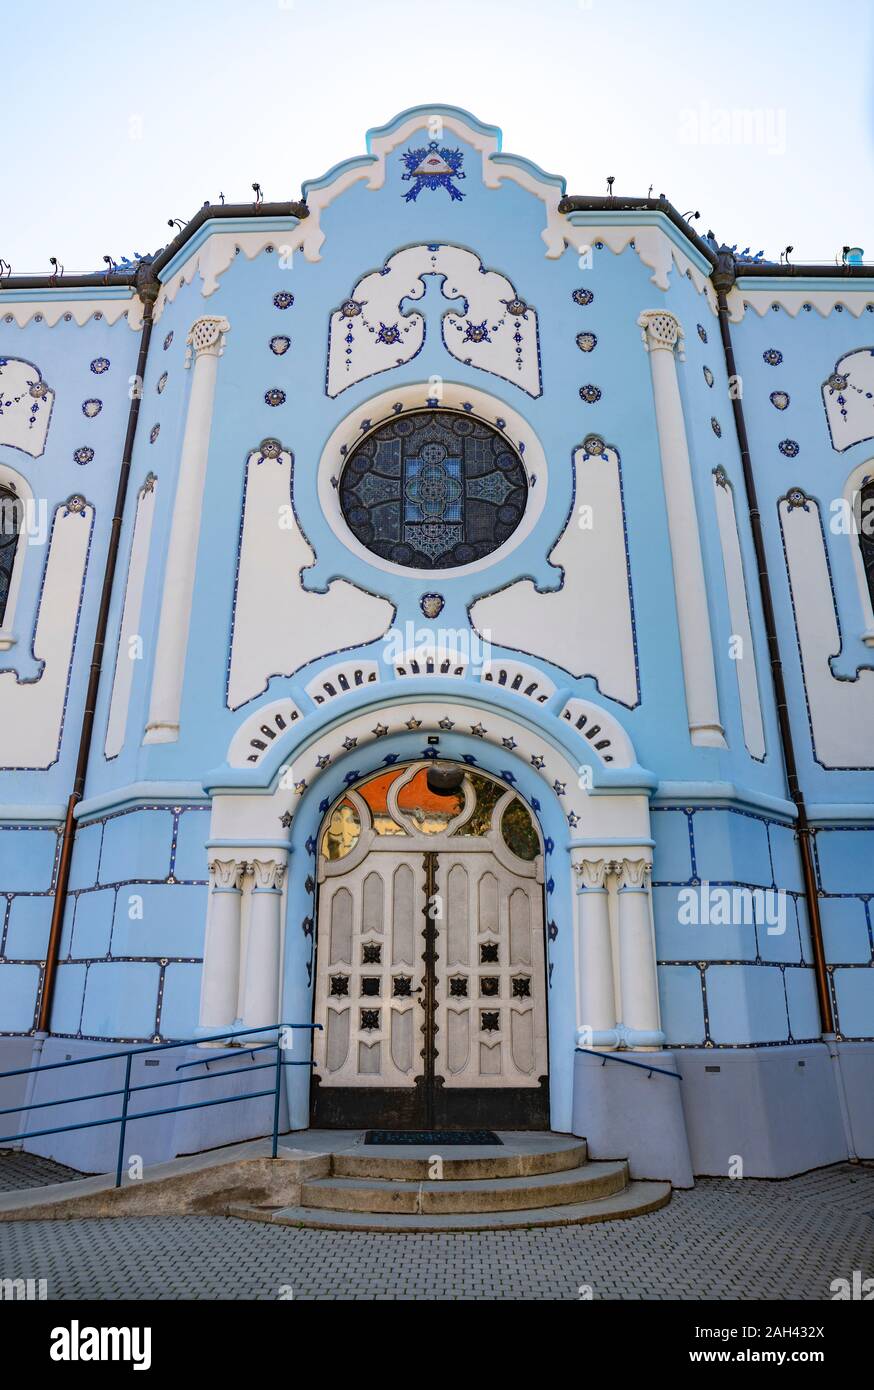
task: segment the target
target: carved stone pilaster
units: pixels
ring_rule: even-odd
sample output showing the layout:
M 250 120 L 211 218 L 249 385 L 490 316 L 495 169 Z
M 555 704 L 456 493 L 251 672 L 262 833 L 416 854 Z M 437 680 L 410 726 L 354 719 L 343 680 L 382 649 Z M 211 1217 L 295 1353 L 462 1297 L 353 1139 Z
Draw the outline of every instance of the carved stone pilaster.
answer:
M 195 321 L 188 335 L 186 365 L 194 362 L 164 576 L 160 618 L 145 743 L 174 743 L 179 737 L 182 694 L 186 663 L 189 655 L 188 642 L 201 521 L 203 497 L 217 377 L 218 361 L 230 323 L 225 317 L 206 316 Z
M 224 316 L 204 316 L 194 322 L 189 332 L 186 342 L 185 367 L 190 368 L 192 360 L 204 355 L 219 357 L 223 353 L 225 342 L 225 335 L 230 329 L 229 321 Z
M 648 884 L 648 878 L 651 871 L 651 865 L 644 859 L 624 859 L 617 866 L 620 890 L 627 890 L 646 891 Z
M 254 859 L 250 866 L 253 877 L 253 892 L 281 892 L 285 870 L 285 864 L 279 861 Z
M 697 746 L 726 747 L 720 719 L 712 637 L 696 501 L 676 360 L 684 355 L 682 327 L 674 315 L 660 308 L 643 311 L 637 320 L 649 356 L 670 543 L 690 741 Z
M 680 321 L 672 314 L 663 310 L 651 310 L 642 312 L 637 321 L 642 330 L 642 338 L 645 349 L 649 352 L 664 350 L 673 353 L 676 348 L 680 361 L 684 360 L 684 337 Z
M 256 1028 L 277 1023 L 280 992 L 279 971 L 281 932 L 281 891 L 286 865 L 283 860 L 254 858 L 250 863 L 253 881 L 243 997 L 243 1020 L 246 1028 Z
M 249 867 L 245 861 L 210 859 L 209 864 L 212 891 L 240 891 L 243 877 Z
M 593 860 L 584 859 L 575 862 L 573 866 L 578 882 L 578 892 L 605 889 L 605 881 L 610 867 L 608 861 L 603 859 Z
M 226 1028 L 231 1026 L 237 1014 L 241 932 L 242 880 L 248 869 L 247 863 L 242 860 L 214 856 L 208 859 L 211 889 L 208 900 L 206 932 L 201 991 L 200 1026 L 208 1032 L 218 1027 Z

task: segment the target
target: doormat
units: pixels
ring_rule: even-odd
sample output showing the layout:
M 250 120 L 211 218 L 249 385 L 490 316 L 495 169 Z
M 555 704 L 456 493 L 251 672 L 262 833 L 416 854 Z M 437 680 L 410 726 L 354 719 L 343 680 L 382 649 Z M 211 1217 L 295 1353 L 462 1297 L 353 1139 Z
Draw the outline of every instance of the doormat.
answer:
M 423 1145 L 428 1146 L 485 1145 L 502 1145 L 503 1141 L 493 1131 L 485 1130 L 454 1131 L 438 1130 L 413 1130 L 393 1131 L 367 1130 L 364 1141 L 368 1145 Z

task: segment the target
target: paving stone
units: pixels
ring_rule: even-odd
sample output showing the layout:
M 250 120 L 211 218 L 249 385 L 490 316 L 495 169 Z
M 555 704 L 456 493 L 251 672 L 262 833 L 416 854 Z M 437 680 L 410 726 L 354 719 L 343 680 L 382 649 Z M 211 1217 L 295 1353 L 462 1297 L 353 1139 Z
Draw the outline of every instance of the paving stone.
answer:
M 49 1185 L 82 1177 L 78 1171 L 56 1162 L 51 1159 L 32 1154 L 0 1148 L 0 1192 L 5 1192 Z
M 409 1235 L 327 1232 L 203 1216 L 0 1223 L 0 1277 L 46 1277 L 49 1299 L 276 1300 L 281 1287 L 291 1285 L 295 1299 L 377 1300 L 446 1299 L 454 1301 L 543 1299 L 578 1301 L 580 1286 L 591 1286 L 593 1299 L 651 1300 L 674 1298 L 686 1300 L 829 1299 L 831 1281 L 860 1269 L 865 1277 L 874 1277 L 874 1166 L 844 1164 L 784 1181 L 700 1179 L 692 1191 L 675 1193 L 668 1207 L 649 1215 L 600 1225 L 530 1231 Z

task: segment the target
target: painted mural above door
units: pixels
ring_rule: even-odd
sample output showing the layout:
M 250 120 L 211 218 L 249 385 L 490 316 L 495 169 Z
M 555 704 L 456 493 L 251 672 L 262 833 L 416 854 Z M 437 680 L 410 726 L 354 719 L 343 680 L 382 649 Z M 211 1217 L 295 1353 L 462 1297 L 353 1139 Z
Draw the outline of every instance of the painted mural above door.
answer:
M 542 393 L 537 312 L 501 273 L 485 268 L 477 255 L 460 247 L 434 244 L 408 247 L 391 256 L 382 268 L 360 278 L 346 300 L 330 315 L 326 391 L 332 398 L 359 381 L 411 361 L 422 350 L 426 337 L 426 313 L 410 311 L 406 302 L 437 298 L 428 294 L 431 276 L 439 280 L 443 299 L 454 305 L 441 316 L 441 332 L 444 345 L 454 359 L 512 382 L 534 398 Z

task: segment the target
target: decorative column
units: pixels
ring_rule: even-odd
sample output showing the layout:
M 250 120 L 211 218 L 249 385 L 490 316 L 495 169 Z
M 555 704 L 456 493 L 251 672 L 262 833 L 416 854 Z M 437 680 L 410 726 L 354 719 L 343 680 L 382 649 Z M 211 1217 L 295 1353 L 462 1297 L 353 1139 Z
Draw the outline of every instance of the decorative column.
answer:
M 242 1018 L 243 1028 L 253 1028 L 279 1023 L 279 973 L 281 930 L 282 885 L 285 869 L 284 861 L 254 859 L 251 864 L 253 884 L 249 922 Z
M 627 1047 L 661 1047 L 665 1040 L 660 1024 L 657 974 L 654 947 L 648 879 L 651 869 L 645 859 L 625 860 L 614 866 L 618 874 L 618 921 L 620 988 L 622 1021 L 619 1032 Z
M 637 320 L 650 358 L 671 550 L 690 741 L 699 746 L 726 747 L 724 733 L 720 720 L 709 614 L 691 467 L 674 351 L 682 353 L 683 341 L 680 323 L 672 314 L 659 310 L 644 311 Z
M 202 317 L 193 324 L 187 339 L 186 368 L 194 356 L 194 368 L 180 462 L 164 582 L 159 630 L 145 743 L 161 743 L 177 741 L 197 556 L 203 494 L 215 392 L 218 360 L 230 325 L 225 317 Z
M 606 877 L 612 866 L 603 859 L 585 860 L 573 864 L 580 883 L 577 890 L 578 908 L 578 1015 L 577 1044 L 583 1047 L 617 1047 L 619 1040 L 616 1030 L 616 1019 L 613 962 Z
M 236 1019 L 239 987 L 241 924 L 242 880 L 249 867 L 244 861 L 212 859 L 209 864 L 211 887 L 208 909 L 201 994 L 200 1025 L 204 1031 L 213 1031 L 231 1027 Z

